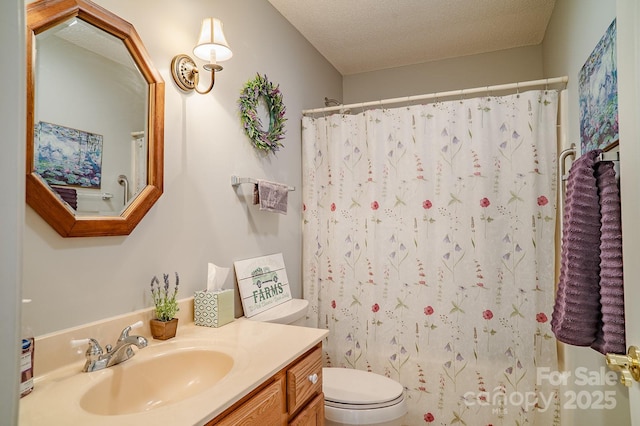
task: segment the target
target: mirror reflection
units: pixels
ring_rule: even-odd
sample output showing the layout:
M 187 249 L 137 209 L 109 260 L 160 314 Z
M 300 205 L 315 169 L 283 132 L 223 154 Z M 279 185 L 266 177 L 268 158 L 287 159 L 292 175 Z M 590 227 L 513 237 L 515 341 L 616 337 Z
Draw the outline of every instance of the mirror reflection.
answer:
M 63 237 L 113 236 L 130 234 L 163 193 L 164 146 L 164 82 L 152 63 L 144 45 L 132 24 L 89 0 L 38 0 L 27 5 L 27 54 L 26 203 Z
M 127 206 L 147 185 L 147 116 L 148 84 L 130 55 L 123 41 L 77 17 L 73 17 L 37 35 L 36 40 L 34 123 L 34 172 L 73 209 L 76 215 L 88 215 L 119 216 Z

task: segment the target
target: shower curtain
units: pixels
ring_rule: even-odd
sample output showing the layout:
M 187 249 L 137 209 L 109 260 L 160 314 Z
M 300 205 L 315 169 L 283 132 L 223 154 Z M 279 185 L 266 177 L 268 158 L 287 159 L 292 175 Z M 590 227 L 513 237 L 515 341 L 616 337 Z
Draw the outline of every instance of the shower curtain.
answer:
M 557 391 L 544 378 L 557 371 L 556 342 L 549 328 L 554 290 L 554 242 L 557 186 L 556 159 L 556 122 L 558 93 L 554 91 L 529 91 L 524 93 L 364 111 L 358 114 L 303 118 L 303 286 L 305 298 L 310 301 L 309 325 L 330 330 L 324 345 L 324 366 L 352 368 L 378 373 L 398 381 L 404 386 L 409 409 L 405 424 L 449 424 L 486 425 L 559 424 L 560 409 Z

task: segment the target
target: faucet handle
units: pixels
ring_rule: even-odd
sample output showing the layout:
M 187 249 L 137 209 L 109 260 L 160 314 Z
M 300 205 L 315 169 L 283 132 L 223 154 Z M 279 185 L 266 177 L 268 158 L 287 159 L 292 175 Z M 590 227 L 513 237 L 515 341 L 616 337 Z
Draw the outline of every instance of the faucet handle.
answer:
M 89 348 L 85 351 L 86 360 L 85 364 L 82 370 L 84 372 L 90 372 L 104 368 L 105 361 L 103 356 L 104 354 L 103 350 L 99 344 L 96 339 L 90 338 L 84 339 L 72 340 L 71 344 L 74 348 L 85 344 L 89 344 Z
M 143 322 L 141 320 L 126 327 L 122 330 L 119 339 L 118 337 L 118 341 L 124 340 L 128 337 L 131 330 L 139 328 L 143 326 Z
M 72 347 L 78 347 L 89 343 L 89 347 L 85 353 L 88 359 L 90 358 L 94 358 L 103 354 L 103 349 L 95 339 L 91 338 L 84 339 L 75 339 L 71 341 Z

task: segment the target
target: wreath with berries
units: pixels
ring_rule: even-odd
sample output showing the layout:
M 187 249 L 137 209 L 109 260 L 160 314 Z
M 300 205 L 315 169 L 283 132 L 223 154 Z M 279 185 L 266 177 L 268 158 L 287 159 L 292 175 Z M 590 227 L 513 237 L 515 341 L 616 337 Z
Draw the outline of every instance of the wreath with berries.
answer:
M 239 100 L 241 122 L 245 132 L 257 149 L 271 153 L 278 151 L 284 145 L 280 142 L 284 137 L 285 132 L 284 124 L 286 120 L 285 115 L 286 108 L 283 102 L 283 97 L 278 85 L 275 85 L 269 81 L 266 75 L 257 74 L 255 78 L 247 82 L 242 91 Z M 257 112 L 258 106 L 262 98 L 266 106 L 269 117 L 268 127 L 263 124 Z

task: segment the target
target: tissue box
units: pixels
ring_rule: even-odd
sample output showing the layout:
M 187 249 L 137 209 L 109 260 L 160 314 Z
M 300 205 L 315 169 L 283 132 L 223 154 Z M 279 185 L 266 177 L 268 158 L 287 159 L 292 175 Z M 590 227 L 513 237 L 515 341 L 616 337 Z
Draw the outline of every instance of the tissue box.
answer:
M 194 321 L 195 325 L 213 327 L 220 327 L 234 320 L 234 291 L 230 289 L 218 291 L 196 291 L 194 297 Z

